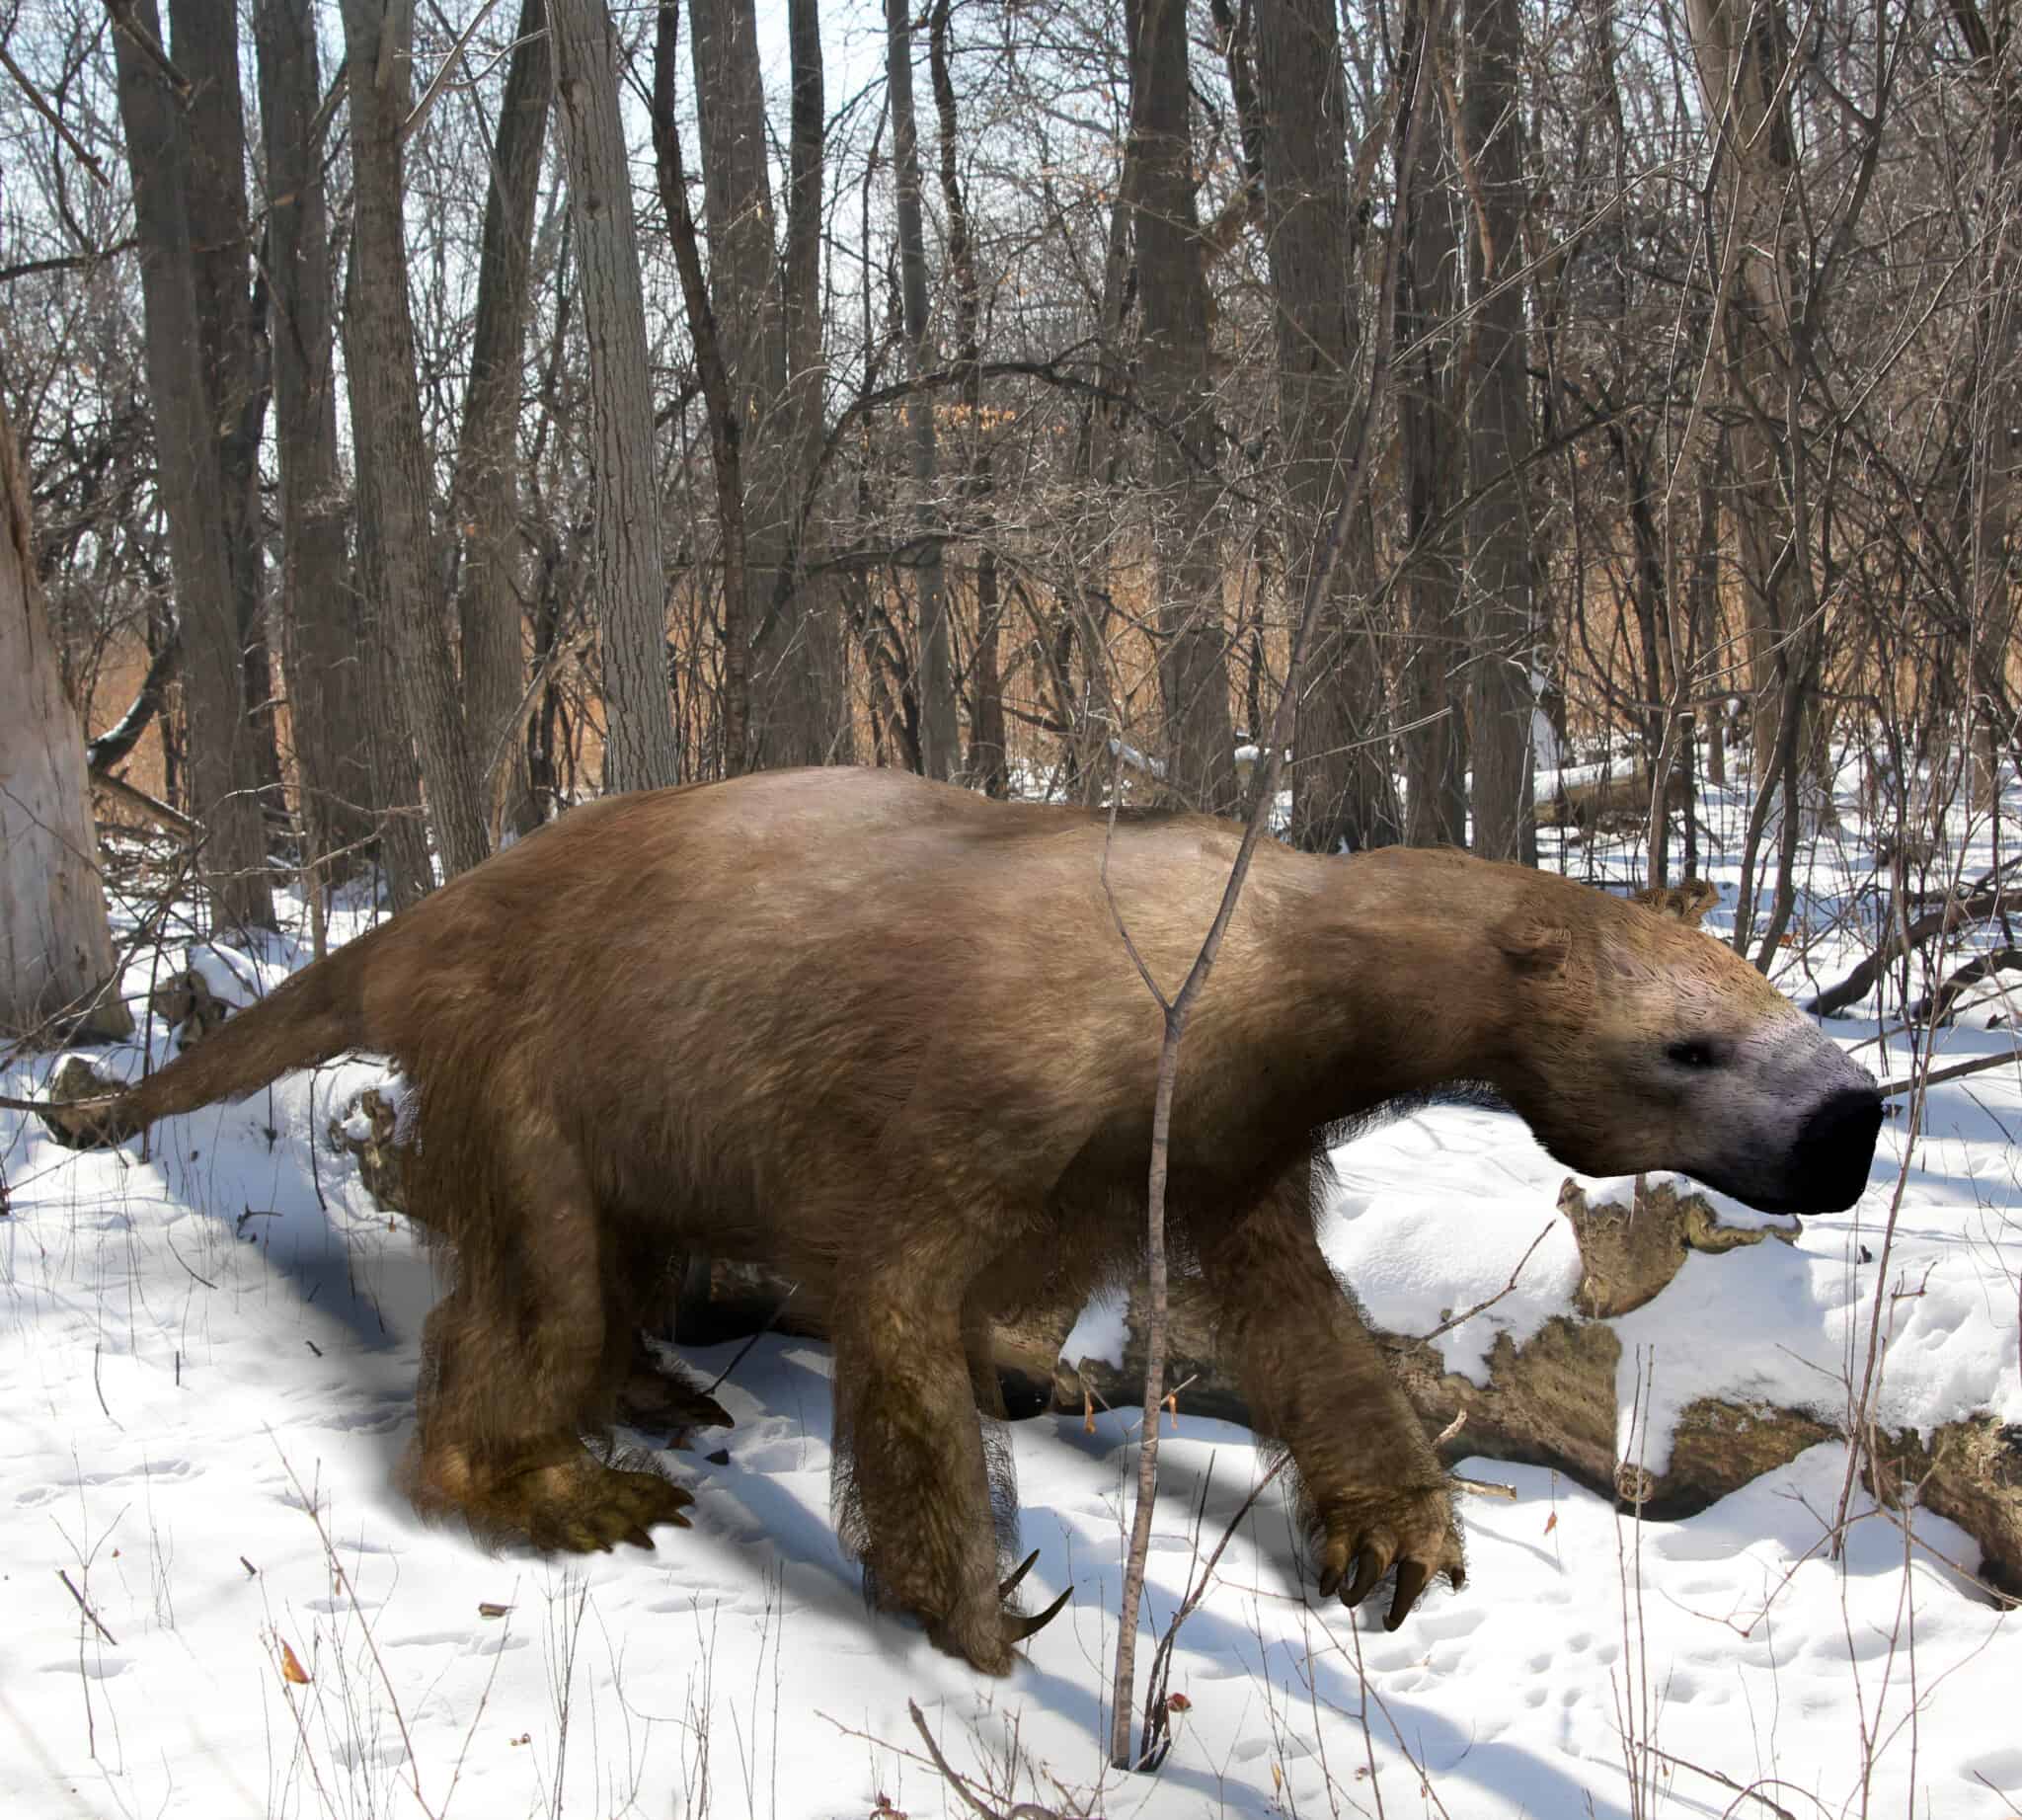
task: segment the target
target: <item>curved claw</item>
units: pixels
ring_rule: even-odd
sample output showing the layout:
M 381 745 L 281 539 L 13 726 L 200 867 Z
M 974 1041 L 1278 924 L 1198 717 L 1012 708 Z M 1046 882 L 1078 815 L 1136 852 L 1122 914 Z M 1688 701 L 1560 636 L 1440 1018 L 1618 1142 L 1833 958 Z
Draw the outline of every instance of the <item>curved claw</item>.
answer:
M 1407 1559 L 1398 1565 L 1394 1597 L 1385 1622 L 1385 1629 L 1393 1631 L 1399 1628 L 1429 1582 L 1430 1572 L 1425 1564 L 1415 1559 Z
M 644 1527 L 636 1525 L 625 1534 L 622 1540 L 632 1545 L 648 1551 L 656 1551 L 656 1545 L 651 1536 Z M 669 1520 L 686 1528 L 686 1521 L 678 1516 Z
M 1351 1584 L 1341 1595 L 1342 1604 L 1351 1608 L 1357 1607 L 1375 1589 L 1390 1565 L 1388 1548 L 1365 1542 L 1356 1557 L 1357 1571 Z
M 1039 1558 L 1039 1550 L 1035 1549 L 999 1584 L 998 1595 L 1000 1603 L 1008 1600 Z
M 1031 1617 L 1015 1617 L 1007 1620 L 1007 1638 L 1013 1644 L 1024 1641 L 1035 1635 L 1055 1618 L 1072 1596 L 1071 1583 L 1043 1611 Z

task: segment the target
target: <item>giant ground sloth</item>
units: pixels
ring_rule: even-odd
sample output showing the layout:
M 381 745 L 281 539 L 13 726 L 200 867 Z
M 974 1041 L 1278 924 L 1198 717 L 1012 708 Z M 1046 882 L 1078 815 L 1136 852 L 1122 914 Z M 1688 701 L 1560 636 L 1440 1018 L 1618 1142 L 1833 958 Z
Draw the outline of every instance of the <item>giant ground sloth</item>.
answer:
M 991 1315 L 1129 1272 L 1139 1257 L 1160 1015 L 1119 934 L 1120 920 L 1156 979 L 1175 989 L 1214 912 L 1240 835 L 1224 822 L 1002 804 L 889 770 L 761 773 L 717 786 L 616 797 L 575 811 L 293 979 L 106 1110 L 113 1135 L 239 1093 L 351 1047 L 387 1053 L 417 1086 L 413 1210 L 456 1244 L 455 1286 L 429 1316 L 409 1485 L 419 1505 L 553 1549 L 639 1543 L 692 1500 L 664 1477 L 610 1465 L 583 1445 L 607 1418 L 643 1295 L 677 1248 L 760 1259 L 819 1292 L 834 1320 L 838 1517 L 875 1595 L 983 1671 L 1005 1672 L 1027 1627 L 1002 1595 L 1005 1539 L 968 1362 Z M 1461 1581 L 1460 1543 L 1437 1458 L 1317 1247 L 1309 1189 L 1317 1144 L 1332 1125 L 1454 1079 L 1489 1082 L 1566 1164 L 1594 1174 L 1676 1167 L 1766 1210 L 1841 1210 L 1863 1190 L 1881 1114 L 1874 1083 L 1733 952 L 1672 920 L 1554 876 L 1433 850 L 1318 858 L 1265 842 L 1184 1043 L 1168 1178 L 1172 1234 L 1203 1273 L 1251 1410 L 1295 1464 L 1321 1593 L 1357 1603 L 1395 1567 L 1394 1626 L 1435 1573 Z

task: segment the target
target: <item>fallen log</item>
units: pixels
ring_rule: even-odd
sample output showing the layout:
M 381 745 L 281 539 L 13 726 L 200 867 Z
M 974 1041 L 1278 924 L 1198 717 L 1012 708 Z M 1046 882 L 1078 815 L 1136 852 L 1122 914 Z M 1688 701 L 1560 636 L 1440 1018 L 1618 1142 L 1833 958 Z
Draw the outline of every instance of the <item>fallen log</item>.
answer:
M 1983 920 L 1996 914 L 2009 898 L 2003 888 L 1948 899 L 1940 908 L 1924 912 L 1889 937 L 1836 984 L 1824 989 L 1803 1007 L 1808 1013 L 1821 1017 L 1832 1016 L 1865 997 L 1874 988 L 1885 968 L 1930 941 L 1952 933 L 1969 921 Z

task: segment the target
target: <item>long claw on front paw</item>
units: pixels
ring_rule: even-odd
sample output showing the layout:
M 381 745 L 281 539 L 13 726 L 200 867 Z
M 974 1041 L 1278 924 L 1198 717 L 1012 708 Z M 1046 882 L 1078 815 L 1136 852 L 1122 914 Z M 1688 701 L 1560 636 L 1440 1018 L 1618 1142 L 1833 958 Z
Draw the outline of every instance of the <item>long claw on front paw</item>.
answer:
M 998 1597 L 1000 1603 L 1008 1600 L 1039 1558 L 1039 1550 L 1035 1549 L 999 1584 Z
M 1430 1573 L 1424 1563 L 1408 1558 L 1398 1566 L 1394 1597 L 1385 1623 L 1386 1630 L 1394 1631 L 1400 1626 L 1429 1582 Z
M 1341 1595 L 1342 1603 L 1349 1608 L 1358 1607 L 1376 1586 L 1387 1570 L 1389 1563 L 1386 1551 L 1365 1543 L 1356 1557 L 1357 1571 L 1351 1584 Z
M 1034 1616 L 1012 1618 L 1007 1621 L 1008 1639 L 1015 1644 L 1026 1640 L 1035 1635 L 1055 1618 L 1068 1602 L 1072 1593 L 1071 1585 L 1066 1588 L 1043 1611 Z

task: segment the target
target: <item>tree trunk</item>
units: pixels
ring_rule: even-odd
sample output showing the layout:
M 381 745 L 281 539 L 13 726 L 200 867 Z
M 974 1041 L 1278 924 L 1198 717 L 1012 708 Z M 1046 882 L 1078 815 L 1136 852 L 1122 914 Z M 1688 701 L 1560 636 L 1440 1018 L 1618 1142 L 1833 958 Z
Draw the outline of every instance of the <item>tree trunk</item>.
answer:
M 344 877 L 367 860 L 384 804 L 366 749 L 364 629 L 350 574 L 347 497 L 339 466 L 334 384 L 331 275 L 321 146 L 308 138 L 321 96 L 314 9 L 309 0 L 260 0 L 256 30 L 268 197 L 269 338 L 273 367 L 275 449 L 280 481 L 281 641 L 302 818 L 313 853 L 328 877 Z M 419 800 L 411 777 L 401 801 Z M 398 752 L 412 773 L 412 760 L 403 744 Z
M 676 263 L 708 420 L 724 569 L 723 651 L 720 691 L 723 776 L 740 775 L 750 762 L 749 727 L 751 714 L 748 555 L 742 464 L 742 430 L 739 402 L 713 301 L 703 273 L 698 236 L 687 196 L 687 181 L 675 113 L 675 73 L 679 13 L 675 0 L 663 0 L 659 13 L 651 115 L 659 189 Z
M 1160 686 L 1166 725 L 1167 793 L 1180 804 L 1213 813 L 1230 813 L 1238 804 L 1219 547 L 1219 458 L 1205 254 L 1195 203 L 1185 0 L 1131 0 L 1126 15 L 1134 22 L 1131 50 L 1132 210 L 1142 316 L 1140 393 L 1155 422 L 1152 470 Z
M 261 783 L 277 805 L 280 776 L 275 731 L 273 678 L 265 623 L 265 563 L 258 487 L 259 452 L 271 387 L 267 350 L 260 344 L 252 291 L 244 121 L 235 10 L 207 0 L 169 0 L 174 59 L 193 86 L 186 117 L 190 141 L 187 205 L 194 247 L 197 314 L 211 395 L 226 550 L 242 656 L 252 759 Z
M 114 1040 L 130 1035 L 133 1021 L 120 997 L 104 895 L 93 861 L 97 845 L 87 782 L 82 730 L 66 690 L 37 577 L 28 490 L 4 401 L 0 400 L 0 1032 L 13 1039 L 53 1023 L 64 1033 Z
M 472 334 L 471 365 L 452 491 L 463 555 L 457 610 L 462 656 L 464 712 L 470 752 L 493 832 L 523 834 L 537 825 L 519 712 L 526 681 L 522 604 L 517 443 L 531 277 L 530 246 L 553 78 L 552 44 L 543 0 L 523 0 L 501 104 L 482 240 Z
M 824 760 L 836 733 L 841 711 L 826 695 L 839 660 L 839 646 L 812 653 L 804 637 L 804 605 L 794 585 L 793 556 L 801 478 L 806 471 L 807 384 L 817 384 L 818 353 L 789 400 L 787 303 L 782 294 L 753 0 L 691 0 L 692 49 L 710 259 L 711 302 L 732 386 L 739 433 L 746 553 L 745 595 L 738 610 L 750 640 L 750 765 L 763 767 Z M 813 17 L 789 16 L 799 124 L 791 173 L 788 280 L 804 357 L 810 332 L 818 351 L 818 307 L 809 319 L 808 304 L 818 292 L 818 227 L 809 227 L 809 209 L 818 223 L 820 177 L 818 130 L 811 147 L 805 110 L 819 105 L 819 43 Z M 796 0 L 804 14 L 812 0 Z
M 565 147 L 589 368 L 593 597 L 602 645 L 606 789 L 621 791 L 670 786 L 679 780 L 679 753 L 668 698 L 664 592 L 654 447 L 653 404 L 635 222 L 608 17 L 602 0 L 550 0 L 560 128 Z
M 1286 459 L 1286 599 L 1299 601 L 1341 484 L 1338 460 L 1358 393 L 1361 329 L 1356 307 L 1357 270 L 1350 238 L 1350 184 L 1346 153 L 1347 102 L 1333 0 L 1267 0 L 1257 9 L 1258 77 L 1265 121 L 1263 149 L 1267 240 L 1277 312 L 1279 409 Z M 1300 695 L 1292 783 L 1292 838 L 1318 852 L 1392 844 L 1402 833 L 1386 743 L 1377 741 L 1385 712 L 1384 665 L 1356 592 L 1375 569 L 1368 519 L 1360 514 L 1352 524 Z
M 220 925 L 272 926 L 273 914 L 267 874 L 256 740 L 244 713 L 242 648 L 224 515 L 217 439 L 218 409 L 207 380 L 186 178 L 192 151 L 184 119 L 155 64 L 123 27 L 114 30 L 119 103 L 133 184 L 136 230 L 141 244 L 148 385 L 155 411 L 158 486 L 169 528 L 170 554 L 184 644 L 183 678 L 190 725 L 189 801 L 205 830 L 199 866 Z M 134 0 L 127 16 L 159 43 L 159 19 L 153 0 Z
M 1400 93 L 1430 112 L 1418 138 L 1420 153 L 1407 160 L 1414 133 L 1402 109 L 1393 138 L 1401 164 L 1397 189 L 1408 217 L 1396 305 L 1396 344 L 1401 351 L 1424 344 L 1399 359 L 1397 384 L 1405 534 L 1410 551 L 1400 585 L 1404 602 L 1403 706 L 1412 728 L 1403 737 L 1407 796 L 1406 838 L 1413 845 L 1466 844 L 1466 727 L 1460 684 L 1467 642 L 1460 603 L 1457 540 L 1448 519 L 1457 493 L 1460 453 L 1449 328 L 1458 303 L 1459 222 L 1449 140 L 1432 77 L 1417 81 L 1408 65 L 1399 71 Z M 1446 0 L 1415 0 L 1407 13 L 1404 41 L 1439 53 L 1448 38 Z M 1432 15 L 1422 35 L 1414 16 L 1424 10 Z M 1445 324 L 1447 336 L 1431 333 Z
M 347 365 L 357 474 L 372 493 L 375 557 L 366 569 L 373 635 L 390 643 L 403 701 L 419 752 L 429 826 L 445 877 L 480 864 L 489 852 L 486 819 L 469 753 L 437 569 L 429 553 L 429 471 L 423 432 L 408 286 L 399 129 L 410 110 L 411 14 L 400 0 L 343 0 L 354 189 L 352 266 L 346 319 Z
M 1811 559 L 1805 548 L 1791 549 L 1793 508 L 1785 484 L 1784 460 L 1802 457 L 1787 445 L 1790 412 L 1802 379 L 1796 370 L 1795 302 L 1800 288 L 1793 214 L 1797 156 L 1785 76 L 1791 38 L 1781 0 L 1688 0 L 1686 9 L 1703 105 L 1715 131 L 1731 217 L 1724 236 L 1734 250 L 1720 304 L 1728 395 L 1739 408 L 1729 438 L 1735 483 L 1729 498 L 1747 612 L 1753 699 L 1752 737 L 1757 794 L 1781 791 L 1774 773 L 1786 714 L 1801 716 L 1794 734 L 1797 775 L 1816 776 L 1823 765 L 1826 731 L 1814 681 L 1821 656 L 1822 628 L 1807 623 L 1802 572 Z M 1784 809 L 1796 816 L 1800 805 L 1785 798 Z
M 1466 236 L 1471 317 L 1466 408 L 1469 490 L 1465 605 L 1470 642 L 1473 848 L 1488 858 L 1537 864 L 1532 744 L 1534 643 L 1528 486 L 1523 469 L 1531 442 L 1519 233 L 1525 201 L 1517 90 L 1521 40 L 1517 0 L 1463 0 L 1463 133 L 1472 170 L 1473 229 Z
M 791 469 L 788 560 L 779 574 L 758 642 L 769 666 L 772 651 L 784 652 L 779 741 L 780 762 L 853 763 L 853 716 L 848 702 L 846 609 L 836 578 L 807 575 L 823 539 L 813 530 L 811 509 L 826 428 L 824 414 L 827 365 L 824 349 L 821 276 L 826 119 L 817 0 L 788 0 L 791 96 L 787 220 L 783 290 L 786 354 L 786 418 Z
M 939 515 L 935 503 L 937 460 L 932 398 L 916 387 L 906 403 L 918 552 L 911 565 L 915 580 L 923 770 L 931 777 L 948 778 L 961 763 L 949 608 L 943 573 Z M 904 329 L 910 376 L 916 381 L 935 364 L 929 326 L 921 185 L 913 93 L 908 0 L 887 0 L 888 84 L 894 134 L 894 164 L 896 187 L 896 220 Z
M 999 658 L 1001 612 L 992 511 L 993 474 L 990 446 L 981 412 L 980 295 L 970 213 L 958 170 L 958 111 L 949 53 L 951 0 L 934 0 L 930 18 L 930 66 L 938 122 L 938 177 L 947 223 L 948 261 L 956 291 L 957 355 L 967 450 L 961 492 L 966 507 L 964 532 L 976 546 L 976 639 L 971 680 L 971 746 L 965 775 L 991 796 L 1004 798 L 1009 792 L 1007 742 Z

